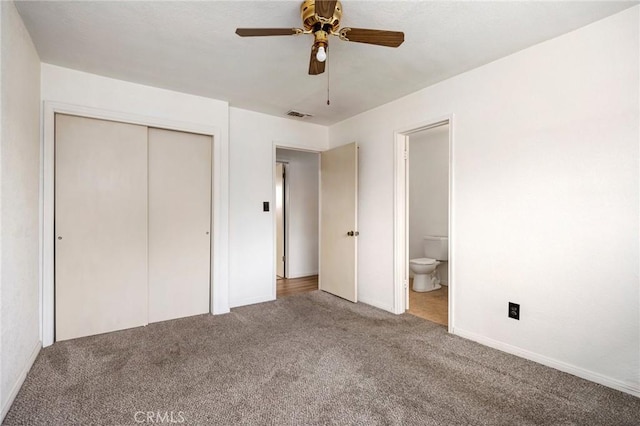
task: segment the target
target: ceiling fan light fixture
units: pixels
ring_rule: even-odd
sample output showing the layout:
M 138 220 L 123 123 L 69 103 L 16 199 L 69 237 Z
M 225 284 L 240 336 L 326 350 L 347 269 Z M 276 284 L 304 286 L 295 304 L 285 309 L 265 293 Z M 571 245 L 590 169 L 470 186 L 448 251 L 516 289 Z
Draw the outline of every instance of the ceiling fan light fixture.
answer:
M 318 49 L 316 56 L 316 59 L 320 62 L 325 62 L 327 58 L 327 56 L 326 51 L 324 46 L 320 46 Z
M 269 36 L 300 35 L 314 35 L 314 42 L 312 46 L 309 65 L 309 75 L 318 75 L 325 72 L 325 63 L 327 59 L 328 40 L 330 36 L 335 36 L 343 41 L 354 42 L 391 47 L 398 47 L 404 42 L 404 33 L 396 31 L 381 30 L 361 28 L 346 28 L 340 29 L 342 14 L 342 3 L 338 0 L 303 0 L 300 11 L 304 29 L 298 28 L 237 28 L 235 33 L 242 37 Z

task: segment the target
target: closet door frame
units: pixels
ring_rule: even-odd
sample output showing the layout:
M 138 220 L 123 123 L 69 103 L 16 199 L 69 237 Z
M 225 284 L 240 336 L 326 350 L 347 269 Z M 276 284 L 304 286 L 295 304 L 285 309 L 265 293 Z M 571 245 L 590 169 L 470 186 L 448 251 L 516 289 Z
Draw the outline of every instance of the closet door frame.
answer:
M 125 123 L 212 136 L 213 142 L 212 156 L 211 232 L 210 293 L 209 312 L 213 314 L 229 313 L 228 266 L 226 260 L 228 245 L 228 169 L 225 165 L 228 161 L 228 148 L 222 144 L 222 133 L 219 127 L 119 112 L 49 101 L 45 101 L 43 111 L 43 136 L 41 150 L 41 180 L 40 203 L 41 212 L 40 235 L 40 281 L 42 333 L 41 337 L 43 348 L 54 343 L 55 334 L 54 263 L 55 150 L 55 114 L 63 114 Z

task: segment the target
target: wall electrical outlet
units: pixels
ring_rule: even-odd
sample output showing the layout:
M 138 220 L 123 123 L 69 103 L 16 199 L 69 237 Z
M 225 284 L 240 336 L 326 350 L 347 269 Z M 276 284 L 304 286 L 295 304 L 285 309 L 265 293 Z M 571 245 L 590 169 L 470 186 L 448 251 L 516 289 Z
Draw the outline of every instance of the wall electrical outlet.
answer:
M 519 320 L 520 310 L 520 305 L 515 303 L 509 302 L 508 307 L 508 317 L 514 319 Z

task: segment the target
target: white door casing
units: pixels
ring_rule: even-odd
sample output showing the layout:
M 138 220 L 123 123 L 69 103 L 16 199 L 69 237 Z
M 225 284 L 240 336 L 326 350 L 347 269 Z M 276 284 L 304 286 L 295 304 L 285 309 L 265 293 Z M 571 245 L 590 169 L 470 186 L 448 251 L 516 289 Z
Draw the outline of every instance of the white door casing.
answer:
M 321 197 L 320 216 L 321 228 L 319 289 L 353 302 L 357 302 L 357 240 L 358 230 L 357 226 L 358 166 L 358 148 L 356 143 L 351 143 L 321 153 Z
M 275 190 L 276 191 L 275 198 L 276 231 L 276 275 L 280 277 L 286 277 L 285 270 L 285 195 L 284 179 L 285 167 L 284 163 L 276 163 Z

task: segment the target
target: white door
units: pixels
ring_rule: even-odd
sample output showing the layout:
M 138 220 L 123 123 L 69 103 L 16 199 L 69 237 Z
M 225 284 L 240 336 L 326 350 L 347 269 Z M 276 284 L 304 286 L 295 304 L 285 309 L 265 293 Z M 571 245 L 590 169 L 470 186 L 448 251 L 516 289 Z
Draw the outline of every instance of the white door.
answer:
M 65 115 L 55 115 L 55 308 L 56 340 L 63 340 L 145 325 L 147 321 L 147 127 Z
M 284 195 L 285 191 L 284 180 L 285 169 L 283 163 L 276 163 L 276 191 L 275 195 L 276 213 L 276 275 L 281 278 L 285 278 L 285 208 Z
M 319 287 L 322 290 L 353 302 L 357 302 L 357 199 L 358 149 L 356 143 L 350 143 L 321 153 L 321 209 L 320 264 Z
M 210 286 L 211 163 L 212 138 L 208 136 L 153 128 L 149 128 L 149 323 L 205 313 L 209 312 Z

